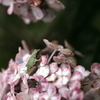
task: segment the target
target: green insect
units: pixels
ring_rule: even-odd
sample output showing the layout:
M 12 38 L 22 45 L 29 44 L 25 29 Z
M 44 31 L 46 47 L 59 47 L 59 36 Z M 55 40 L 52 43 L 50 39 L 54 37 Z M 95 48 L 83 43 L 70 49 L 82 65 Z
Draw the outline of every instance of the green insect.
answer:
M 40 54 L 40 49 L 35 49 L 32 54 L 27 64 L 27 73 L 28 73 L 32 74 L 30 73 L 34 71 L 30 69 L 34 69 L 32 68 L 36 63 L 36 62 L 40 60 L 37 59 Z

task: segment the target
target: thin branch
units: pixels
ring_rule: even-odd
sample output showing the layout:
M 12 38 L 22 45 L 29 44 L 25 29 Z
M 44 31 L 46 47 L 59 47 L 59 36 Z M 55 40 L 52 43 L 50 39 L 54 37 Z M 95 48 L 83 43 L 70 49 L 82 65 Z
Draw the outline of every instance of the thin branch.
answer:
M 48 65 L 51 60 L 53 56 L 56 52 L 58 50 L 54 50 L 50 56 L 47 63 Z

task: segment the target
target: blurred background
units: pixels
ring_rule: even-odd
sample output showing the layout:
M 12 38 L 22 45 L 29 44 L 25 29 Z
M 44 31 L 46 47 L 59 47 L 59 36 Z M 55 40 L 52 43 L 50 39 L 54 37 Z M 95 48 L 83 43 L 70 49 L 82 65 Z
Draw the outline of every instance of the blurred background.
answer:
M 13 15 L 7 15 L 7 7 L 0 5 L 0 68 L 7 68 L 8 63 L 11 58 L 15 59 L 14 58 L 15 56 L 18 51 L 18 47 L 21 46 L 21 40 L 25 40 L 28 45 L 30 49 L 35 48 L 44 48 L 45 46 L 45 44 L 43 42 L 44 37 L 50 41 L 54 40 L 58 40 L 60 44 L 64 44 L 64 40 L 67 40 L 74 48 L 74 49 L 79 51 L 86 56 L 82 58 L 76 55 L 77 64 L 80 64 L 89 69 L 91 64 L 94 62 L 99 62 L 100 64 L 100 0 L 62 0 L 62 1 L 66 8 L 65 9 L 65 10 L 59 12 L 55 12 L 57 16 L 56 17 L 51 23 L 45 23 L 41 21 L 34 23 L 33 22 L 28 25 L 25 24 L 22 19 L 20 19 L 17 15 L 11 14 Z

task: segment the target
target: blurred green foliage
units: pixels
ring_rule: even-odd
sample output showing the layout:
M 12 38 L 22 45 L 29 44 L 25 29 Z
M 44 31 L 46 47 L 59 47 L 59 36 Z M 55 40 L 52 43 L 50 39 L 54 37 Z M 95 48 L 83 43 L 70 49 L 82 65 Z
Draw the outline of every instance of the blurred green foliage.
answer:
M 93 62 L 98 62 L 100 63 L 100 20 L 100 0 L 62 0 L 66 8 L 63 11 L 59 12 L 55 12 L 57 16 L 52 23 L 44 23 L 41 21 L 35 23 L 31 23 L 28 25 L 25 24 L 18 16 L 13 14 L 11 15 L 7 15 L 7 7 L 0 5 L 0 13 L 1 11 L 0 18 L 0 68 L 6 68 L 8 64 L 8 62 L 12 57 L 14 60 L 15 55 L 18 51 L 18 47 L 21 46 L 21 40 L 25 40 L 27 43 L 30 49 L 35 48 L 41 48 L 45 47 L 45 45 L 42 40 L 45 38 L 49 39 L 50 41 L 53 40 L 57 40 L 62 44 L 65 39 L 77 50 L 78 50 L 84 54 L 86 56 L 83 58 L 76 56 L 77 62 L 77 63 L 87 67 L 88 70 L 90 66 Z

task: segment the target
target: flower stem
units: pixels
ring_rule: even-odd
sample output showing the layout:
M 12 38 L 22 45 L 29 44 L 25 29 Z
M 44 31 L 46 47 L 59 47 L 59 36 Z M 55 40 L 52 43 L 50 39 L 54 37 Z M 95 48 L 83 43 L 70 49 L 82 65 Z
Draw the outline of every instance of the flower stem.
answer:
M 51 60 L 53 56 L 56 52 L 58 50 L 54 50 L 50 56 L 47 63 L 48 65 Z

